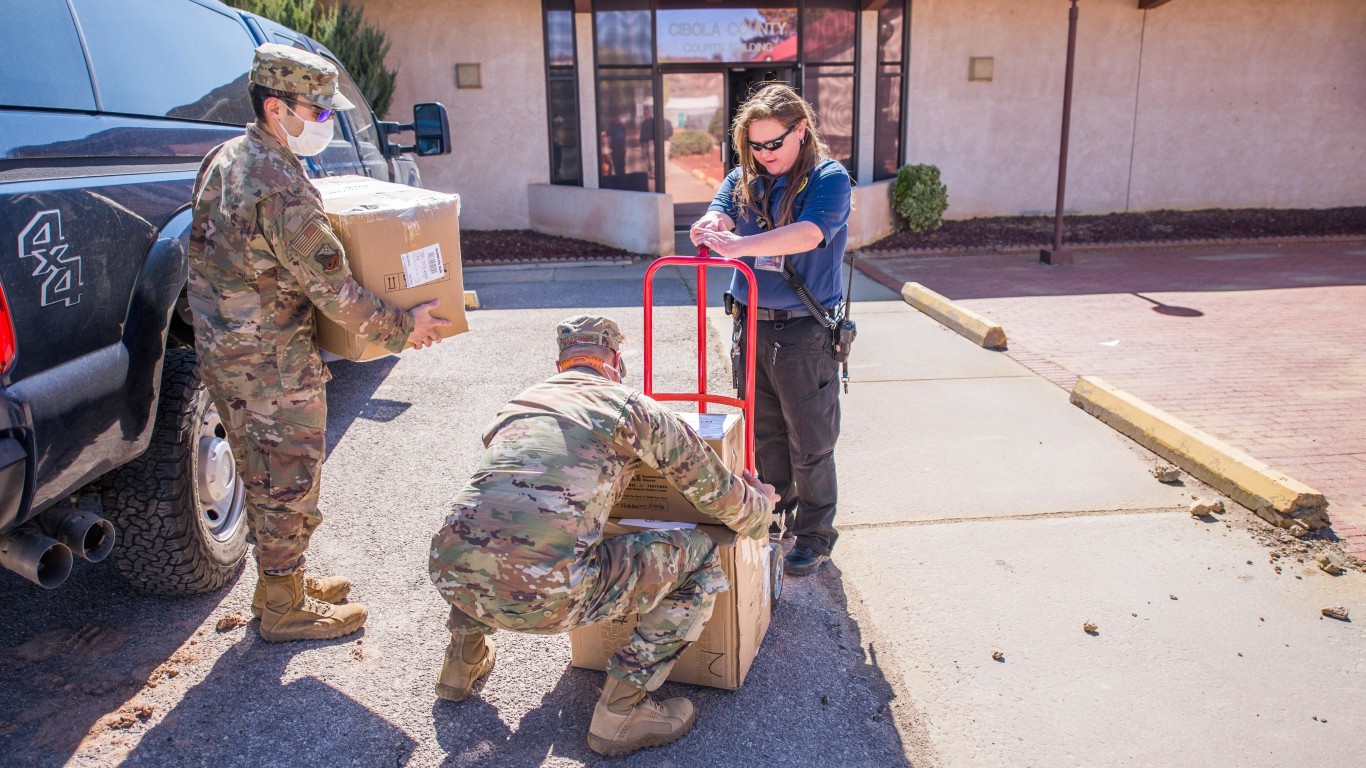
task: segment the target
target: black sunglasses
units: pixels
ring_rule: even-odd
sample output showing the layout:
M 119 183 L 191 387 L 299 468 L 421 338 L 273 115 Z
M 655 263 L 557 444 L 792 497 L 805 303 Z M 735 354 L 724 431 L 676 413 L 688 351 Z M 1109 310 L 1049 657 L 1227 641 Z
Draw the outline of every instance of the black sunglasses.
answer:
M 315 104 L 304 101 L 288 99 L 280 99 L 288 103 L 297 106 L 305 106 L 314 109 L 317 114 L 314 122 L 321 123 L 326 122 L 333 114 L 335 110 L 322 108 Z
M 783 146 L 785 138 L 798 126 L 795 124 L 778 137 L 770 141 L 762 143 L 757 143 L 749 141 L 746 142 L 753 151 L 777 151 Z

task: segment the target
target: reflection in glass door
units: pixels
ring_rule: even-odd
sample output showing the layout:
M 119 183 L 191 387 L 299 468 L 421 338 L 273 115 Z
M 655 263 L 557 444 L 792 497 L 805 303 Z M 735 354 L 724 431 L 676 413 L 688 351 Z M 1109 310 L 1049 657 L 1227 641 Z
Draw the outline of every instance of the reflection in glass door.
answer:
M 726 174 L 724 155 L 729 120 L 726 107 L 724 74 L 720 71 L 662 74 L 662 159 L 664 170 L 664 189 L 674 198 L 676 226 L 686 227 L 703 214 Z

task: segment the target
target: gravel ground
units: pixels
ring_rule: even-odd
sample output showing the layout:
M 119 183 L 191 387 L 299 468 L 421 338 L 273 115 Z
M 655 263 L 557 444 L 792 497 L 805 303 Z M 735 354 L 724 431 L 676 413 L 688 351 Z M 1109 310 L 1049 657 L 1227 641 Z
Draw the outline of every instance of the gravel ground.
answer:
M 620 320 L 629 337 L 630 382 L 640 385 L 640 286 L 638 274 L 626 281 L 589 266 L 577 269 L 470 272 L 465 277 L 489 308 L 470 314 L 472 330 L 429 351 L 362 364 L 333 363 L 322 509 L 327 517 L 310 550 L 310 564 L 321 573 L 345 573 L 356 582 L 353 598 L 366 603 L 372 615 L 363 633 L 335 641 L 270 645 L 260 640 L 248 609 L 254 577 L 245 574 L 223 592 L 186 599 L 149 597 L 128 589 L 109 566 L 78 563 L 67 585 L 49 592 L 4 573 L 0 602 L 0 764 L 50 766 L 573 766 L 604 764 L 586 745 L 585 734 L 603 674 L 569 667 L 569 639 L 497 633 L 498 664 L 480 693 L 463 703 L 438 702 L 432 688 L 446 642 L 445 607 L 426 574 L 427 543 L 482 451 L 478 436 L 498 406 L 551 371 L 553 324 L 576 308 L 593 307 Z M 687 695 L 700 710 L 694 733 L 675 744 L 610 762 L 629 766 L 794 765 L 884 766 L 906 764 L 909 747 L 893 721 L 913 717 L 882 639 L 860 632 L 861 599 L 847 593 L 837 570 L 791 580 L 746 684 L 736 692 L 667 684 L 661 695 Z M 692 294 L 682 280 L 664 278 L 658 286 L 656 320 L 657 384 L 681 390 L 692 377 Z M 711 370 L 722 370 L 718 351 Z

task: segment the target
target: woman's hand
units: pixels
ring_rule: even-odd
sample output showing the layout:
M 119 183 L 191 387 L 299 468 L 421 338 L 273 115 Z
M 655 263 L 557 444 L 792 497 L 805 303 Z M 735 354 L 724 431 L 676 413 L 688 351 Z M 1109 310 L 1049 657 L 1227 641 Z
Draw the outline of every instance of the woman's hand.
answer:
M 695 245 L 707 247 L 714 255 L 730 258 L 738 258 L 749 255 L 746 246 L 749 239 L 728 231 L 703 231 L 694 231 L 692 239 Z
M 709 211 L 692 225 L 690 229 L 690 239 L 694 245 L 702 245 L 700 238 L 705 232 L 722 232 L 732 229 L 734 224 L 725 214 L 715 211 Z

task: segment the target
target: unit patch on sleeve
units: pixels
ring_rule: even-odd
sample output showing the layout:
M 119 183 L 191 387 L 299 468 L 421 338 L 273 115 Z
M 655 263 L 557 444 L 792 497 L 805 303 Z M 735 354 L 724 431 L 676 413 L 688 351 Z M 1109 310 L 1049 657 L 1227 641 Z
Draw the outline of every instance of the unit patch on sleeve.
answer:
M 292 252 L 300 259 L 313 259 L 323 273 L 329 275 L 334 274 L 341 269 L 343 261 L 343 252 L 331 231 L 320 221 L 314 220 L 307 223 L 293 239 L 290 245 Z

